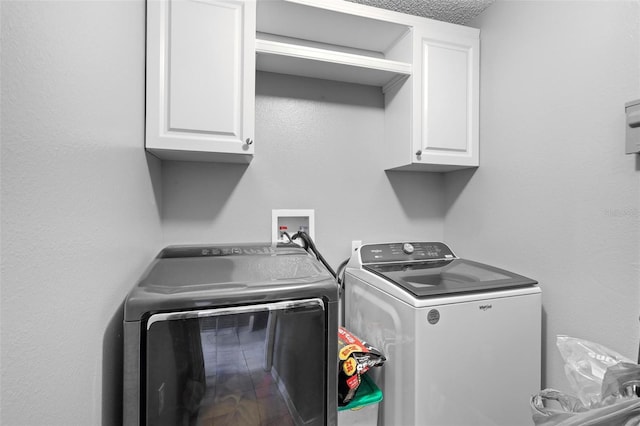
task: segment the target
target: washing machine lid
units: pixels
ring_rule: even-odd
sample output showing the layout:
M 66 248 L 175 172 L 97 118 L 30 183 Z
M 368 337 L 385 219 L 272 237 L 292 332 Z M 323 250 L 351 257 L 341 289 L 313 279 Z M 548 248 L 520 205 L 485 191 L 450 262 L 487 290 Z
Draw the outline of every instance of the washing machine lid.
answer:
M 444 243 L 422 243 L 395 243 L 368 245 L 361 247 L 362 268 L 392 282 L 418 298 L 441 295 L 494 290 L 537 285 L 537 281 L 509 271 L 474 261 L 458 258 Z

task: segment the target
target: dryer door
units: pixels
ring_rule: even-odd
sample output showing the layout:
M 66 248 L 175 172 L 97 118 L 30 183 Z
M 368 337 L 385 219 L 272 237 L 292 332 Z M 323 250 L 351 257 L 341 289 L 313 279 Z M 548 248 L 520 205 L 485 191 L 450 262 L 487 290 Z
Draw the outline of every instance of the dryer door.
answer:
M 194 311 L 163 313 L 151 315 L 146 324 L 145 376 L 141 382 L 146 384 L 143 400 L 146 404 L 146 425 L 236 424 L 259 425 L 273 424 L 288 425 L 324 425 L 327 394 L 327 370 L 326 366 L 327 336 L 325 309 L 322 299 L 301 300 Z

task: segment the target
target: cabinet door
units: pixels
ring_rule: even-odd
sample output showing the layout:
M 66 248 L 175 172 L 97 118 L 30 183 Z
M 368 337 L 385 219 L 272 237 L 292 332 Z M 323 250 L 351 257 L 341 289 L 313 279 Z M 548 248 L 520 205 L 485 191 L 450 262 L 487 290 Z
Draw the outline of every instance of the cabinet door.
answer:
M 416 163 L 435 164 L 442 165 L 444 169 L 449 168 L 479 166 L 479 129 L 478 125 L 479 113 L 479 39 L 463 35 L 437 33 L 423 30 L 417 32 L 417 39 L 419 78 L 414 96 L 421 96 L 414 104 L 419 106 L 415 118 L 418 125 L 414 127 L 413 147 Z
M 255 0 L 148 0 L 147 5 L 147 73 L 146 148 L 160 158 L 186 160 L 236 162 L 249 162 L 253 154 L 255 89 Z

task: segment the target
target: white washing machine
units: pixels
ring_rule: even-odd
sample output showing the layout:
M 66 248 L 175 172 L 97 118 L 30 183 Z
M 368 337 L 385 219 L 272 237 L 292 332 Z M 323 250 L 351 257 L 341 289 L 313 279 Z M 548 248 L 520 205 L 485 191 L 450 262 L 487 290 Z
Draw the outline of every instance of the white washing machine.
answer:
M 388 359 L 381 368 L 369 370 L 384 395 L 379 407 L 379 426 L 470 426 L 493 425 L 515 426 L 532 424 L 529 404 L 530 396 L 540 391 L 541 363 L 541 291 L 536 281 L 514 273 L 476 262 L 458 258 L 445 244 L 437 242 L 365 244 L 354 253 L 345 270 L 345 324 L 348 329 L 383 351 Z

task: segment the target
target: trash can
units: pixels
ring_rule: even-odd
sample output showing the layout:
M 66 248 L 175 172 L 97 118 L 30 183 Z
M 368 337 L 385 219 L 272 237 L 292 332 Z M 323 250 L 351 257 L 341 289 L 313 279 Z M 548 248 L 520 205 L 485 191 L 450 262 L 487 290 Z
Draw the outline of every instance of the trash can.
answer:
M 378 418 L 378 403 L 382 400 L 383 396 L 382 392 L 367 374 L 361 375 L 361 382 L 353 399 L 347 405 L 338 407 L 338 426 L 376 426 Z

